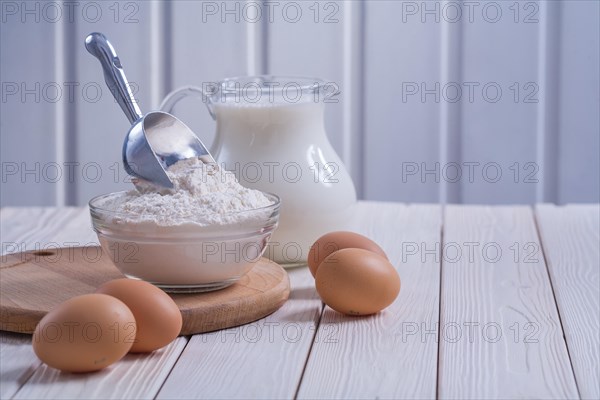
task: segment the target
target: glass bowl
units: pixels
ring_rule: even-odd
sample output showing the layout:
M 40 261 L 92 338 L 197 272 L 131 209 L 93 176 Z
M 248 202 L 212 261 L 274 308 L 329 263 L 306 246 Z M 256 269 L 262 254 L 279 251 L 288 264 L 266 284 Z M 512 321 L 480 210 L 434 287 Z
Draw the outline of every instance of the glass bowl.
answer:
M 200 214 L 174 215 L 167 226 L 156 222 L 155 216 L 124 213 L 113 210 L 104 205 L 116 196 L 124 196 L 126 192 L 116 192 L 95 197 L 89 202 L 92 224 L 104 252 L 107 252 L 115 265 L 127 277 L 147 281 L 169 292 L 201 292 L 221 289 L 234 283 L 251 270 L 261 257 L 267 246 L 270 237 L 277 226 L 279 217 L 280 199 L 275 194 L 263 193 L 273 204 L 261 208 L 221 215 L 222 223 L 205 225 L 194 222 L 207 219 Z M 164 221 L 167 216 L 163 214 L 159 217 Z

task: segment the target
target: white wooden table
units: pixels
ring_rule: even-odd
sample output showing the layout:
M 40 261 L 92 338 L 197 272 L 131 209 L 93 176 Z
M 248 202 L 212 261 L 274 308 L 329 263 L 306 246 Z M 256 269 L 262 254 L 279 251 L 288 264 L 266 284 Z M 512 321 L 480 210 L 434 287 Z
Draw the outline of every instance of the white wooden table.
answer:
M 515 207 L 412 205 L 367 202 L 358 204 L 354 229 L 374 239 L 383 247 L 400 273 L 403 288 L 395 303 L 379 315 L 361 318 L 343 316 L 322 305 L 307 268 L 288 271 L 293 289 L 289 300 L 279 311 L 264 319 L 248 325 L 219 332 L 179 338 L 165 348 L 150 355 L 131 355 L 104 371 L 83 375 L 64 374 L 40 364 L 32 351 L 29 335 L 0 333 L 1 397 L 6 399 L 59 398 L 413 398 L 481 399 L 486 398 L 600 398 L 600 274 L 600 209 L 598 205 Z M 16 244 L 23 250 L 55 245 L 79 245 L 97 242 L 85 208 L 7 208 L 0 210 L 3 252 Z

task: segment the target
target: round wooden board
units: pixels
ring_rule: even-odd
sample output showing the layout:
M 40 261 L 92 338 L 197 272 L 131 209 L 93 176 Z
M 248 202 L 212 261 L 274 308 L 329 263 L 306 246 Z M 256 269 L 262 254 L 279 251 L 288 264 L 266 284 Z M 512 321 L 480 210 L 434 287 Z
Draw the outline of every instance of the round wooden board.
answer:
M 49 311 L 61 303 L 72 297 L 84 294 L 93 293 L 99 285 L 109 280 L 124 277 L 114 265 L 107 254 L 102 252 L 100 247 L 74 247 L 53 249 L 49 251 L 35 251 L 3 255 L 0 265 L 0 329 L 13 332 L 32 333 L 40 319 Z M 206 332 L 237 326 L 257 320 L 279 309 L 288 298 L 290 289 L 288 276 L 282 267 L 273 262 L 263 258 L 255 265 L 253 269 L 236 283 L 224 289 L 212 292 L 193 294 L 170 294 L 181 310 L 183 320 L 182 335 Z

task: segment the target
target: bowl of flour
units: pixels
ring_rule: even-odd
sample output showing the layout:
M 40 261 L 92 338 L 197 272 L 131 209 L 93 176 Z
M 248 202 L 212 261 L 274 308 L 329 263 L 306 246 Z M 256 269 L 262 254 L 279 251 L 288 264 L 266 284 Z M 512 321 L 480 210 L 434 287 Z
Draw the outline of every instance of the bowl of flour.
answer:
M 181 160 L 166 171 L 174 185 L 173 189 L 158 188 L 138 181 L 134 190 L 112 193 L 95 197 L 89 204 L 93 227 L 97 234 L 103 251 L 107 252 L 119 270 L 128 277 L 148 281 L 170 292 L 197 292 L 221 289 L 239 280 L 258 262 L 266 248 L 270 237 L 278 225 L 280 201 L 275 195 L 247 188 L 239 184 L 234 174 L 196 159 Z

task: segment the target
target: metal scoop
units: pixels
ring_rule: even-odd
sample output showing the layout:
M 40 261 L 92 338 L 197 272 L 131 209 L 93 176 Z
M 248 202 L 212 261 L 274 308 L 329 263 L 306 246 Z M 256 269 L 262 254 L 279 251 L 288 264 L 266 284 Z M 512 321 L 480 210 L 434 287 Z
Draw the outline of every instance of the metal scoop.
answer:
M 118 57 L 112 45 L 102 33 L 91 33 L 86 37 L 85 44 L 87 50 L 99 60 L 103 68 L 105 80 L 111 92 L 132 125 L 125 139 L 122 152 L 124 167 L 128 174 L 166 188 L 173 188 L 173 184 L 166 173 L 168 167 L 180 160 L 191 158 L 199 158 L 205 163 L 215 163 L 214 159 L 198 137 L 182 122 L 171 114 L 159 111 L 142 114 L 136 102 Z

